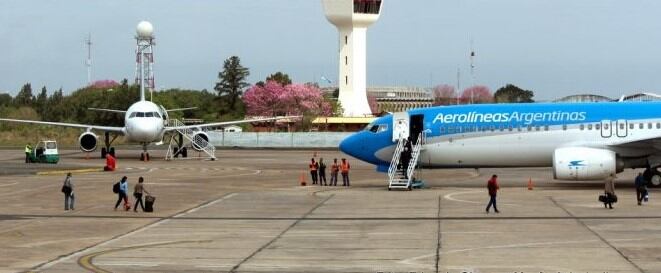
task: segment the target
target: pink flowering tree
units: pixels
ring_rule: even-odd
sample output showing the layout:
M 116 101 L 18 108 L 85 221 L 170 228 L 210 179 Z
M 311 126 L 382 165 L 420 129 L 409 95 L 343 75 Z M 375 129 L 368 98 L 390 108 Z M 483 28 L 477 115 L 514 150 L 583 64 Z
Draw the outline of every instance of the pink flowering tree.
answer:
M 106 89 L 115 87 L 119 85 L 119 83 L 113 80 L 105 79 L 107 80 L 100 80 L 93 82 L 90 86 L 90 87 L 98 89 Z
M 255 116 L 276 116 L 286 114 L 284 101 L 285 95 L 285 87 L 274 81 L 269 81 L 263 85 L 254 85 L 245 92 L 243 96 L 243 100 L 246 105 L 248 115 Z
M 433 92 L 434 106 L 441 105 L 447 105 L 456 104 L 457 96 L 454 86 L 449 85 L 443 84 L 434 87 Z
M 310 116 L 329 115 L 333 112 L 331 106 L 324 98 L 320 89 L 312 85 L 300 84 L 289 84 L 284 86 L 274 81 L 267 81 L 263 86 L 255 85 L 245 92 L 243 96 L 243 100 L 246 105 L 248 114 L 254 116 L 302 115 Z
M 488 103 L 493 102 L 493 96 L 489 88 L 485 86 L 477 85 L 479 86 L 473 86 L 466 89 L 461 93 L 460 100 L 464 103 L 471 103 L 471 101 L 474 103 Z

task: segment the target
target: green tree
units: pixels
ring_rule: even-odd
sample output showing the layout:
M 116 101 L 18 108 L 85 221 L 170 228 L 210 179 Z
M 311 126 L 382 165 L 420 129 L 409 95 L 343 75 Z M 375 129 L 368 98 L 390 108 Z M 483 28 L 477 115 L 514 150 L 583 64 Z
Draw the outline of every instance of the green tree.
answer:
M 494 101 L 497 103 L 517 103 L 534 102 L 533 97 L 535 92 L 528 90 L 524 90 L 516 86 L 511 84 L 507 84 L 507 85 L 498 89 L 494 94 Z
M 274 81 L 278 83 L 283 86 L 289 85 L 292 84 L 292 80 L 290 79 L 289 75 L 281 72 L 277 72 L 274 74 L 269 75 L 266 79 L 267 83 L 269 81 Z
M 221 104 L 220 114 L 223 115 L 229 112 L 233 112 L 239 109 L 237 102 L 241 100 L 240 99 L 242 93 L 245 88 L 250 85 L 245 81 L 250 74 L 248 68 L 244 67 L 240 64 L 240 58 L 237 56 L 233 56 L 224 61 L 223 71 L 219 72 L 219 82 L 217 82 L 214 89 L 218 92 L 219 100 Z M 222 109 L 226 107 L 228 111 Z
M 14 99 L 14 105 L 19 106 L 30 106 L 33 104 L 34 98 L 32 91 L 31 85 L 30 83 L 26 83 L 21 89 Z
M 46 115 L 47 111 L 48 103 L 48 99 L 47 88 L 44 86 L 41 91 L 39 95 L 36 98 L 34 105 L 37 112 L 42 118 Z
M 6 93 L 0 93 L 0 107 L 6 107 L 10 106 L 12 102 L 12 96 Z

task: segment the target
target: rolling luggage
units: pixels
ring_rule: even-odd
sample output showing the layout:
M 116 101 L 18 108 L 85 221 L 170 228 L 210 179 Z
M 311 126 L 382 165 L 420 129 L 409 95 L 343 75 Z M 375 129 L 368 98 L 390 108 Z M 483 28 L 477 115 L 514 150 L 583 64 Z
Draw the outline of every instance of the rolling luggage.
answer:
M 153 212 L 153 205 L 155 201 L 155 197 L 151 196 L 152 195 L 147 195 L 145 198 L 145 206 L 144 211 L 147 212 Z

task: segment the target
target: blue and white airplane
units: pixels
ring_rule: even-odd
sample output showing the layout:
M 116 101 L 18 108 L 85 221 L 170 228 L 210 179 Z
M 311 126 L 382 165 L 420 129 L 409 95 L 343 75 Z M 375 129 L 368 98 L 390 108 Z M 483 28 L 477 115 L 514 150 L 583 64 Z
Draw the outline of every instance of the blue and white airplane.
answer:
M 375 165 L 379 171 L 387 171 L 397 143 L 398 136 L 409 137 L 416 143 L 418 136 L 423 136 L 419 164 L 422 168 L 552 167 L 555 180 L 600 180 L 621 172 L 626 168 L 646 168 L 651 176 L 651 183 L 655 186 L 661 185 L 661 176 L 656 168 L 661 166 L 661 102 L 603 102 L 599 103 L 550 103 L 494 104 L 449 106 L 415 109 L 378 118 L 362 131 L 350 136 L 341 142 L 340 149 L 347 154 Z

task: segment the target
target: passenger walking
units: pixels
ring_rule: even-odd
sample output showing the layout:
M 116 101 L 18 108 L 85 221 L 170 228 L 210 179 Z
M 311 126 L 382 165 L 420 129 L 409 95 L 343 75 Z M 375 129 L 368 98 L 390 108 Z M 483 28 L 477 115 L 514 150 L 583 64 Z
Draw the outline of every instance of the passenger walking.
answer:
M 402 173 L 405 179 L 408 179 L 408 169 L 411 159 L 411 152 L 409 148 L 405 146 L 402 152 L 401 151 L 400 160 L 402 168 Z
M 492 205 L 493 205 L 494 211 L 499 214 L 499 210 L 497 208 L 496 198 L 497 196 L 497 192 L 499 189 L 499 185 L 497 181 L 497 175 L 494 174 L 488 182 L 487 185 L 488 191 L 490 198 L 490 200 L 486 208 L 486 212 L 489 213 L 489 211 Z
M 337 161 L 337 158 L 334 158 L 333 163 L 331 167 L 331 173 L 330 186 L 337 186 L 338 175 L 340 166 Z
M 346 159 L 342 157 L 341 162 L 342 160 L 340 167 L 343 180 L 343 186 L 345 186 L 349 187 L 350 185 L 349 175 L 350 165 Z
M 67 210 L 74 210 L 74 191 L 73 193 L 74 186 L 72 180 L 72 175 L 71 173 L 67 173 L 67 175 L 63 183 L 62 190 L 64 194 L 64 209 Z
M 320 158 L 318 163 L 319 169 L 318 168 L 319 181 L 320 187 L 323 180 L 323 186 L 327 186 L 326 173 L 326 165 L 323 161 L 323 158 Z
M 605 186 L 606 202 L 604 202 L 604 208 L 609 207 L 607 208 L 613 209 L 612 204 L 616 202 L 617 202 L 617 198 L 615 194 L 615 184 L 614 179 L 615 181 L 615 175 L 612 174 L 606 179 Z
M 637 204 L 640 206 L 641 205 L 647 191 L 646 186 L 646 181 L 642 173 L 638 173 L 637 177 L 635 179 L 635 184 L 637 200 Z
M 25 163 L 30 163 L 30 155 L 32 152 L 32 148 L 30 144 L 26 144 L 25 149 Z
M 310 165 L 309 163 L 309 168 L 313 184 L 317 184 L 318 178 L 318 168 L 319 166 L 317 162 L 316 163 L 314 158 L 312 158 L 311 161 Z
M 130 205 L 128 203 L 127 193 L 128 191 L 128 185 L 127 178 L 128 177 L 124 176 L 119 183 L 118 198 L 114 209 L 117 210 L 117 208 L 123 199 L 124 203 L 125 210 L 129 210 L 130 209 Z
M 138 183 L 134 186 L 134 192 L 133 194 L 135 198 L 134 212 L 137 212 L 137 208 L 139 203 L 141 208 L 144 213 L 145 209 L 142 197 L 143 197 L 143 192 L 149 194 L 151 194 L 144 188 L 143 181 L 144 183 L 144 179 L 143 177 L 139 177 Z

